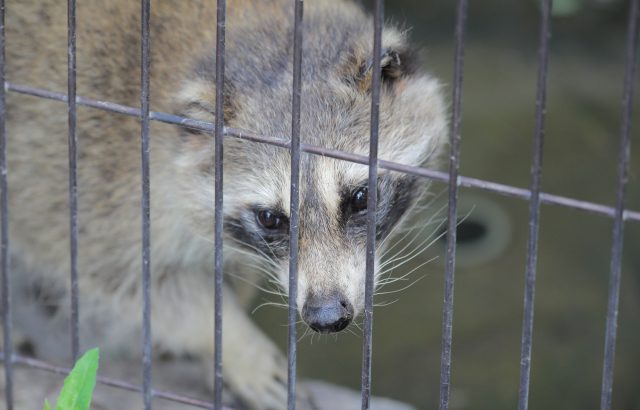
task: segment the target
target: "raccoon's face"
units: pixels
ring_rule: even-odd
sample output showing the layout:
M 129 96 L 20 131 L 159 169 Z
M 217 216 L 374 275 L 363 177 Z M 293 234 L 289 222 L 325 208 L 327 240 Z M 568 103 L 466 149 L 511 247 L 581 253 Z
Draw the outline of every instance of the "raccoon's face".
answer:
M 364 309 L 365 269 L 368 194 L 375 189 L 378 193 L 376 239 L 378 254 L 392 231 L 422 193 L 425 183 L 410 175 L 380 170 L 377 186 L 368 186 L 368 166 L 302 152 L 301 161 L 297 307 L 304 321 L 313 329 L 320 332 L 336 332 L 345 328 Z M 288 289 L 290 209 L 290 158 L 288 149 L 227 137 L 225 141 L 224 162 L 224 207 L 225 241 L 230 245 L 243 248 L 261 258 L 278 279 L 283 289 Z M 321 40 L 313 41 L 314 32 L 305 33 L 306 45 L 303 61 L 303 84 L 301 114 L 301 139 L 305 143 L 367 156 L 369 150 L 372 62 L 370 28 L 347 37 L 341 48 L 325 49 Z M 434 166 L 446 134 L 446 112 L 437 81 L 415 70 L 403 37 L 399 32 L 387 28 L 383 40 L 379 151 L 379 158 L 414 166 Z M 284 57 L 275 51 L 261 60 L 246 61 L 246 54 L 227 54 L 225 125 L 248 130 L 261 135 L 287 139 L 291 131 L 291 63 L 286 52 Z M 191 216 L 197 225 L 212 227 L 213 167 L 210 135 L 187 134 L 182 161 L 190 171 L 185 172 L 185 194 L 192 208 Z M 209 74 L 190 82 L 183 92 L 187 115 L 211 120 L 213 95 L 211 69 L 200 69 Z

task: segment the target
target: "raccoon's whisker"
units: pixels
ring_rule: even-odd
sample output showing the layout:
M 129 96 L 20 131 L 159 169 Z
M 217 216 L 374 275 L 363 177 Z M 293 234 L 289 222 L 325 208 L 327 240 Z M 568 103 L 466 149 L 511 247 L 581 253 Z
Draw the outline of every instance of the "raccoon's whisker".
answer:
M 436 242 L 444 236 L 446 232 L 440 234 L 434 238 L 434 234 L 438 232 L 438 228 L 435 230 L 425 238 L 410 252 L 404 255 L 400 253 L 404 251 L 404 249 L 395 254 L 393 258 L 387 260 L 380 264 L 379 269 L 380 271 L 384 271 L 386 267 L 393 264 L 392 270 L 393 269 L 402 265 L 408 260 L 414 259 L 412 258 L 421 254 L 428 249 Z
M 309 329 L 310 328 L 306 328 L 303 334 L 299 337 L 297 341 L 298 343 L 308 335 Z
M 380 243 L 380 248 L 384 247 L 389 239 L 393 237 L 395 233 L 408 232 L 403 237 L 396 241 L 394 241 L 394 245 L 389 249 L 384 251 L 383 255 L 395 247 L 397 243 L 401 242 L 411 231 L 420 227 L 420 225 L 416 226 L 410 226 L 409 228 L 405 228 L 404 220 L 407 220 L 403 217 L 402 221 L 394 226 L 390 232 Z M 411 215 L 421 210 L 430 208 L 433 203 L 440 197 L 445 190 L 443 190 L 423 205 L 419 205 L 422 199 L 417 200 L 411 208 L 405 215 Z M 433 221 L 435 217 L 444 211 L 445 205 L 444 205 L 430 216 L 427 221 L 427 225 Z
M 275 275 L 273 271 L 269 269 L 270 268 L 261 264 L 260 265 L 260 261 L 256 261 L 256 263 L 251 263 L 243 262 L 242 265 L 248 267 L 253 268 L 257 270 L 262 273 L 264 273 L 269 276 Z
M 431 208 L 438 198 L 447 190 L 445 189 L 436 194 L 429 191 L 429 188 L 432 182 L 429 182 L 422 193 L 413 203 L 399 222 L 392 229 L 386 237 L 381 243 L 383 243 L 396 233 L 414 229 L 414 227 L 406 228 L 405 222 L 410 219 L 410 215 L 412 215 L 423 210 Z
M 267 282 L 271 284 L 280 289 L 282 289 L 282 287 L 278 279 L 274 276 L 271 276 L 267 278 Z
M 259 237 L 262 241 L 267 247 L 271 253 L 271 254 L 275 254 L 273 251 L 272 247 L 266 239 L 260 234 L 258 234 Z M 271 258 L 270 258 L 271 260 L 273 259 Z M 275 264 L 275 261 L 274 262 Z
M 425 277 L 426 277 L 426 275 L 422 275 L 411 283 L 399 289 L 389 291 L 381 292 L 376 292 L 375 295 L 382 295 L 395 293 L 403 291 L 409 288 L 414 285 Z
M 244 263 L 245 266 L 256 269 L 259 272 L 265 274 L 270 281 L 272 280 L 274 281 L 273 283 L 279 286 L 280 284 L 276 274 L 271 270 L 263 266 L 254 264 Z
M 251 258 L 266 262 L 276 269 L 280 266 L 277 263 L 272 257 L 253 245 L 246 243 L 237 241 L 234 237 L 229 238 L 233 241 L 234 245 L 227 244 L 226 246 L 232 249 L 237 252 L 247 255 Z M 246 247 L 252 249 L 255 253 L 249 251 L 244 249 Z
M 306 328 L 308 328 L 308 326 L 306 326 L 306 323 L 302 320 L 300 319 L 296 321 L 295 320 L 294 325 L 296 325 L 296 326 L 301 324 L 305 325 L 305 329 Z M 287 323 L 283 323 L 278 326 L 284 327 L 288 327 L 289 325 L 288 321 Z
M 391 301 L 387 301 L 379 303 L 375 303 L 374 306 L 375 307 L 383 307 L 391 305 L 399 301 L 399 299 L 395 299 Z
M 354 320 L 352 323 L 361 333 L 362 331 L 362 323 L 358 323 L 358 322 Z
M 421 251 L 417 253 L 412 256 L 409 255 L 396 264 L 381 271 L 380 274 L 381 276 L 390 273 L 395 270 L 416 258 L 426 250 L 433 244 L 433 240 L 431 243 L 424 247 Z M 438 258 L 438 254 L 417 266 L 408 272 L 413 272 L 417 269 L 422 267 L 428 263 L 432 262 Z
M 225 245 L 232 247 L 236 250 L 240 252 L 254 257 L 259 255 L 267 261 L 277 265 L 272 256 L 268 254 L 261 249 L 249 243 L 241 241 L 236 238 L 232 236 L 225 236 L 225 239 L 230 239 L 226 242 L 234 244 L 232 245 Z M 257 255 L 251 253 L 245 248 L 248 248 L 255 252 Z
M 427 249 L 431 247 L 434 243 L 440 239 L 445 236 L 447 231 L 445 230 L 432 240 L 427 245 L 423 247 L 424 243 L 432 238 L 435 233 L 438 232 L 439 228 L 442 224 L 440 224 L 439 227 L 435 230 L 426 238 L 413 250 L 406 255 L 392 259 L 386 261 L 381 264 L 379 269 L 382 271 L 391 263 L 402 261 L 401 263 L 395 265 L 390 269 L 394 269 L 403 265 L 417 256 L 423 253 Z M 465 221 L 470 215 L 474 208 L 472 208 L 469 212 L 457 221 L 457 226 Z M 401 249 L 396 255 L 402 251 Z
M 273 306 L 281 308 L 286 308 L 289 306 L 284 304 L 276 302 L 264 302 L 253 309 L 251 312 L 252 315 L 261 308 L 265 306 Z
M 423 231 L 434 223 L 434 220 L 438 214 L 444 210 L 444 205 L 433 215 L 429 218 L 425 224 L 416 226 L 416 227 L 411 229 L 395 242 L 391 247 L 387 249 L 381 254 L 381 258 L 388 254 L 388 253 L 405 240 L 408 235 L 412 233 L 415 229 L 419 229 L 415 236 L 408 243 L 404 245 L 400 251 L 396 252 L 396 254 L 402 252 L 408 248 Z M 445 223 L 445 218 L 438 218 L 438 222 L 436 230 L 440 227 Z
M 419 235 L 427 228 L 434 225 L 441 226 L 446 222 L 446 218 L 443 217 L 439 218 L 430 218 L 425 224 L 413 226 L 398 232 L 404 232 L 403 236 L 396 241 L 394 239 L 394 245 L 384 250 L 380 257 L 384 257 L 396 247 L 398 246 L 398 244 L 406 242 L 406 238 L 411 234 L 415 234 L 414 237 Z M 385 240 L 389 240 L 388 236 Z M 405 248 L 408 247 L 405 243 Z M 396 254 L 402 251 L 397 251 Z M 415 231 L 418 230 L 418 232 Z
M 425 229 L 431 225 L 431 219 L 426 224 L 422 226 L 418 232 L 413 236 L 414 237 L 400 249 L 394 253 L 394 256 L 401 254 L 408 248 L 412 246 Z M 445 223 L 445 219 L 442 219 L 436 226 L 436 228 L 415 248 L 418 248 L 423 245 L 426 241 L 430 240 L 442 227 Z M 382 263 L 382 266 L 384 266 L 395 259 L 390 259 Z M 386 256 L 388 252 L 385 252 L 382 256 Z M 406 235 L 400 240 L 404 240 L 407 235 Z M 396 246 L 392 246 L 389 251 L 395 247 Z M 396 242 L 400 244 L 400 241 Z
M 379 271 L 378 275 L 382 275 L 384 272 L 388 272 L 404 264 L 404 261 L 408 259 L 410 260 L 414 257 L 419 255 L 430 248 L 435 242 L 439 240 L 441 236 L 439 236 L 434 239 L 432 233 L 421 241 L 414 249 L 407 253 L 403 254 L 399 251 L 387 260 L 384 261 L 379 265 L 378 270 Z
M 287 295 L 281 292 L 276 291 L 272 290 L 266 289 L 249 280 L 248 280 L 240 275 L 232 273 L 225 273 L 227 274 L 237 278 L 238 279 L 250 285 L 255 287 L 260 290 L 266 293 L 274 295 L 286 297 Z
M 267 283 L 274 285 L 273 288 L 274 291 L 279 292 L 284 296 L 286 295 L 280 284 L 280 283 L 274 273 L 270 271 L 259 265 L 245 264 L 246 267 L 252 268 L 256 270 L 261 273 L 265 274 L 267 278 Z M 256 284 L 251 280 L 246 277 L 247 276 L 237 274 L 232 272 L 227 272 L 229 273 L 224 273 L 236 277 L 242 276 L 245 282 L 249 282 L 252 286 Z
M 425 265 L 437 259 L 437 257 L 434 257 L 422 263 L 400 277 L 396 278 L 390 277 L 386 278 L 378 283 L 378 285 L 377 290 L 381 289 L 385 286 L 398 281 L 405 281 L 412 273 L 421 268 Z
M 343 332 L 348 332 L 348 333 L 357 337 L 359 337 L 358 334 L 355 333 L 351 327 L 351 326 L 348 327 L 343 330 Z

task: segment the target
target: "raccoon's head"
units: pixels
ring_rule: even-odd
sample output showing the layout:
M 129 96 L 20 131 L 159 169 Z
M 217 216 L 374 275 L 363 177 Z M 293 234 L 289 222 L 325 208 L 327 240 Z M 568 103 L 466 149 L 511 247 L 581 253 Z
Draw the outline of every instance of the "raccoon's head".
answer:
M 318 332 L 335 332 L 344 329 L 364 308 L 366 236 L 367 228 L 367 197 L 374 188 L 378 193 L 376 239 L 379 252 L 386 238 L 424 191 L 425 182 L 408 175 L 380 169 L 377 186 L 368 186 L 368 166 L 302 152 L 301 158 L 298 293 L 297 305 L 304 322 Z M 372 65 L 372 28 L 369 20 L 357 7 L 338 14 L 331 8 L 315 8 L 311 3 L 305 15 L 301 120 L 301 139 L 305 143 L 367 156 L 369 148 Z M 259 255 L 286 291 L 288 286 L 290 174 L 290 154 L 284 148 L 226 137 L 224 154 L 224 217 L 226 244 Z M 252 26 L 252 31 L 233 30 L 229 21 L 225 86 L 225 125 L 287 140 L 291 132 L 292 71 L 290 29 L 267 23 Z M 413 166 L 434 166 L 446 134 L 446 110 L 439 82 L 419 71 L 403 34 L 388 26 L 383 34 L 382 77 L 380 116 L 379 158 Z M 210 135 L 191 131 L 184 134 L 185 143 L 181 158 L 187 197 L 190 202 L 195 225 L 212 227 L 213 185 L 212 139 Z M 181 91 L 182 114 L 212 121 L 214 64 L 210 59 L 199 63 L 196 73 Z

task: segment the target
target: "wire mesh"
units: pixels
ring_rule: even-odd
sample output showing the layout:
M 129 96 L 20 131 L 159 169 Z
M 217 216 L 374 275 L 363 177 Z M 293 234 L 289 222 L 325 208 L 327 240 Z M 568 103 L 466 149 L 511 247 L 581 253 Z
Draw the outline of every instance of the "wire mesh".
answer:
M 300 112 L 302 93 L 302 42 L 303 0 L 295 0 L 293 67 L 292 131 L 290 139 L 259 135 L 243 130 L 224 126 L 223 111 L 226 1 L 218 0 L 217 8 L 215 124 L 150 110 L 150 0 L 141 0 L 141 73 L 140 108 L 76 96 L 76 0 L 68 0 L 68 92 L 64 94 L 5 81 L 5 3 L 0 0 L 0 80 L 4 86 L 0 88 L 0 218 L 2 316 L 4 350 L 1 355 L 5 370 L 5 401 L 9 410 L 13 409 L 13 365 L 17 364 L 65 375 L 70 369 L 13 354 L 11 344 L 11 311 L 8 213 L 6 116 L 5 95 L 8 91 L 67 103 L 69 130 L 69 189 L 71 284 L 71 350 L 75 359 L 79 350 L 79 322 L 77 252 L 77 165 L 76 105 L 85 106 L 139 118 L 141 125 L 143 334 L 143 382 L 141 386 L 103 377 L 98 378 L 98 383 L 142 393 L 145 409 L 150 409 L 153 397 L 208 409 L 225 409 L 222 404 L 222 260 L 223 141 L 225 136 L 287 148 L 291 154 L 291 210 L 289 271 L 288 408 L 295 409 L 296 387 L 296 319 L 298 224 L 300 160 L 301 153 L 320 155 L 369 166 L 369 187 L 376 187 L 378 168 L 396 171 L 449 184 L 449 202 L 441 364 L 440 409 L 449 409 L 452 331 L 458 187 L 469 187 L 529 201 L 530 206 L 521 362 L 519 409 L 526 409 L 528 405 L 539 212 L 541 204 L 552 204 L 608 217 L 614 219 L 609 297 L 603 366 L 601 410 L 609 410 L 611 406 L 624 222 L 640 222 L 640 212 L 623 208 L 628 177 L 633 90 L 637 59 L 638 33 L 638 0 L 630 1 L 623 107 L 616 202 L 614 207 L 541 192 L 541 174 L 551 0 L 544 0 L 541 14 L 536 121 L 531 187 L 526 189 L 459 175 L 464 39 L 467 0 L 458 0 L 455 33 L 456 44 L 454 70 L 450 167 L 447 173 L 377 159 L 380 93 L 380 58 L 373 58 L 370 143 L 369 157 L 300 143 Z M 214 363 L 215 385 L 213 403 L 152 389 L 151 376 L 150 198 L 149 161 L 149 121 L 158 121 L 215 133 L 215 342 Z M 361 378 L 362 409 L 370 408 L 373 301 L 377 190 L 369 188 L 363 354 Z M 374 6 L 374 56 L 381 56 L 381 38 L 384 16 L 384 0 L 376 0 Z

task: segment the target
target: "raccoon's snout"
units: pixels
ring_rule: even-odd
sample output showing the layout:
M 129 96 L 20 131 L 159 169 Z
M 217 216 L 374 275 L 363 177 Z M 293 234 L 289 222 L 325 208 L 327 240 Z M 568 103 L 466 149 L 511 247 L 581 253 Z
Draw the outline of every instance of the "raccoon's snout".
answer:
M 308 297 L 303 306 L 302 313 L 302 318 L 312 330 L 321 333 L 333 333 L 338 332 L 346 328 L 350 323 L 354 315 L 353 305 L 347 300 L 340 295 L 325 297 L 316 297 L 312 296 Z

